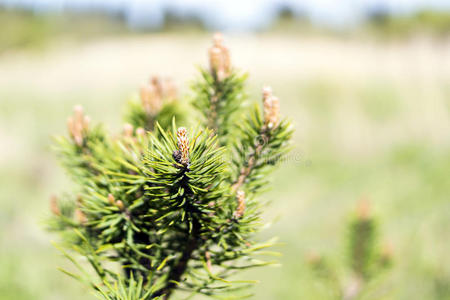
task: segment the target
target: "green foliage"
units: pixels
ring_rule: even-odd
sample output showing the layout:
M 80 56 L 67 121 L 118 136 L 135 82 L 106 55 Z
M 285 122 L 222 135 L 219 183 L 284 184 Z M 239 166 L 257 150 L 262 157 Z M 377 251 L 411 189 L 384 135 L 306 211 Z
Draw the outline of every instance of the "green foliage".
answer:
M 224 295 L 241 297 L 249 295 L 243 290 L 255 282 L 230 280 L 239 270 L 271 264 L 273 262 L 257 259 L 255 255 L 268 254 L 264 249 L 273 245 L 274 240 L 263 242 L 255 241 L 255 234 L 261 227 L 261 204 L 254 196 L 268 185 L 267 176 L 286 151 L 292 132 L 289 122 L 278 117 L 278 100 L 267 94 L 264 99 L 264 114 L 257 104 L 250 111 L 241 111 L 244 121 L 240 128 L 231 133 L 229 121 L 241 106 L 245 78 L 234 72 L 220 79 L 203 71 L 203 77 L 194 86 L 198 101 L 196 107 L 208 122 L 204 126 L 188 130 L 178 127 L 174 121 L 185 116 L 176 101 L 163 103 L 161 108 L 153 89 L 142 90 L 143 103 L 130 102 L 126 116 L 127 125 L 121 135 L 111 136 L 100 127 L 89 128 L 89 120 L 78 106 L 68 123 L 70 138 L 57 137 L 55 149 L 64 168 L 77 185 L 76 196 L 63 196 L 56 202 L 52 202 L 53 218 L 48 222 L 50 229 L 60 233 L 61 241 L 58 246 L 62 252 L 78 268 L 78 273 L 64 272 L 92 287 L 102 299 L 128 300 L 170 298 L 175 290 L 211 296 Z M 78 262 L 78 255 L 87 259 L 90 270 Z M 218 96 L 217 104 L 209 101 Z
M 356 215 L 352 216 L 347 228 L 348 232 L 347 243 L 346 260 L 340 263 L 337 267 L 332 265 L 324 256 L 312 255 L 309 259 L 309 265 L 314 275 L 319 278 L 326 288 L 333 299 L 358 299 L 363 298 L 379 288 L 381 275 L 392 264 L 392 256 L 390 248 L 387 246 L 382 250 L 379 249 L 377 238 L 377 224 L 375 218 L 370 215 L 367 202 L 362 202 Z
M 268 184 L 267 177 L 268 173 L 272 171 L 273 167 L 282 159 L 288 150 L 286 143 L 291 137 L 292 131 L 289 125 L 289 121 L 285 119 L 281 121 L 279 125 L 274 128 L 270 129 L 266 126 L 264 118 L 258 105 L 254 105 L 247 116 L 241 119 L 242 121 L 237 124 L 237 135 L 239 138 L 233 139 L 231 173 L 230 179 L 236 187 L 244 190 L 248 193 L 256 193 L 266 188 Z
M 160 111 L 155 115 L 150 115 L 146 113 L 141 103 L 134 100 L 130 100 L 127 105 L 124 117 L 125 122 L 129 123 L 135 128 L 143 128 L 147 130 L 153 130 L 155 122 L 158 121 L 162 128 L 168 128 L 171 124 L 173 118 L 175 118 L 178 123 L 182 124 L 186 123 L 185 116 L 183 113 L 183 107 L 177 101 L 169 102 L 165 103 Z
M 151 289 L 145 291 L 143 284 L 143 280 L 142 276 L 137 282 L 132 275 L 128 281 L 124 281 L 123 278 L 119 278 L 112 286 L 108 281 L 103 282 L 106 288 L 99 287 L 100 299 L 111 300 L 132 300 L 137 299 L 141 300 L 149 298 L 151 293 Z M 159 297 L 153 298 L 158 299 Z
M 215 133 L 219 136 L 219 141 L 221 145 L 226 145 L 229 138 L 229 134 L 235 124 L 235 119 L 236 113 L 241 106 L 243 101 L 245 100 L 244 85 L 247 75 L 241 73 L 236 70 L 232 70 L 231 75 L 221 80 L 217 77 L 214 72 L 211 73 L 204 69 L 200 69 L 200 77 L 196 80 L 192 86 L 193 94 L 193 106 L 199 111 L 202 118 L 202 124 L 206 127 L 213 129 Z

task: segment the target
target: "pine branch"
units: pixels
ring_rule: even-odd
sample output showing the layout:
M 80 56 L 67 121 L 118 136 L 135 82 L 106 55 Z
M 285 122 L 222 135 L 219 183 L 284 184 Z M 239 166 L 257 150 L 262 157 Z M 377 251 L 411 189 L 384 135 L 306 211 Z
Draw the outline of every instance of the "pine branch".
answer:
M 232 180 L 232 189 L 236 191 L 243 188 L 251 191 L 255 193 L 266 185 L 266 178 L 267 172 L 274 168 L 271 167 L 276 164 L 289 149 L 288 144 L 292 134 L 292 130 L 290 124 L 287 120 L 279 120 L 279 106 L 278 99 L 272 95 L 270 88 L 265 88 L 263 94 L 264 115 L 262 115 L 258 106 L 254 107 L 249 116 L 243 123 L 239 129 L 239 136 L 245 137 L 238 141 L 236 140 L 234 150 L 235 154 L 234 163 L 235 171 L 238 175 L 231 176 Z
M 376 236 L 374 220 L 370 215 L 370 210 L 369 205 L 366 201 L 362 201 L 359 205 L 357 215 L 351 223 L 349 227 L 349 246 L 348 244 L 349 252 L 349 262 L 352 269 L 356 276 L 365 279 L 369 279 L 372 265 L 371 264 L 375 255 L 375 240 Z
M 200 228 L 200 224 L 195 218 L 193 221 L 192 233 L 189 235 L 189 239 L 185 248 L 182 253 L 181 257 L 177 262 L 171 269 L 168 276 L 167 284 L 164 288 L 159 291 L 155 292 L 153 296 L 156 297 L 163 296 L 163 299 L 169 299 L 172 294 L 174 289 L 176 288 L 187 269 L 189 261 L 192 257 L 193 252 L 198 248 L 198 243 Z
M 177 99 L 177 90 L 173 82 L 170 78 L 163 79 L 156 76 L 153 76 L 148 82 L 143 84 L 140 89 L 140 102 L 134 99 L 128 102 L 124 118 L 125 122 L 130 124 L 135 128 L 142 128 L 148 131 L 154 131 L 156 121 L 164 128 L 169 128 L 171 124 L 172 119 L 176 118 L 179 123 L 184 123 L 184 118 L 183 109 Z
M 222 36 L 216 33 L 212 46 L 209 50 L 210 70 L 200 69 L 200 78 L 197 79 L 192 86 L 193 94 L 193 106 L 200 112 L 203 117 L 203 125 L 213 130 L 214 133 L 218 135 L 220 145 L 227 145 L 230 139 L 230 135 L 233 131 L 232 126 L 236 113 L 242 106 L 245 96 L 245 94 L 243 90 L 247 75 L 239 72 L 231 67 L 230 56 L 228 49 L 224 45 Z
M 231 69 L 228 49 L 224 47 L 220 36 L 216 36 L 210 52 L 210 71 L 202 71 L 202 79 L 193 85 L 198 97 L 194 104 L 203 116 L 205 129 L 179 127 L 174 123 L 187 115 L 175 100 L 170 85 L 155 77 L 141 88 L 141 102 L 130 102 L 122 133 L 111 136 L 99 126 L 92 126 L 80 107 L 75 108 L 74 116 L 68 120 L 69 138 L 57 137 L 55 149 L 63 166 L 77 185 L 76 195 L 51 198 L 51 210 L 53 215 L 48 224 L 49 229 L 60 234 L 63 241 L 62 246 L 86 258 L 94 276 L 87 272 L 77 260 L 66 252 L 66 257 L 73 262 L 81 274 L 66 273 L 92 287 L 102 299 L 128 300 L 169 299 L 177 289 L 212 296 L 226 293 L 245 296 L 242 291 L 255 282 L 249 281 L 230 281 L 225 279 L 244 269 L 272 264 L 253 257 L 265 253 L 261 250 L 274 245 L 273 239 L 262 244 L 254 240 L 254 235 L 261 227 L 261 204 L 255 196 L 268 183 L 266 176 L 285 152 L 292 132 L 288 121 L 280 118 L 277 98 L 264 92 L 264 115 L 257 106 L 242 117 L 246 120 L 238 130 L 232 129 L 231 122 L 241 107 L 244 93 L 244 77 Z M 118 268 L 124 271 L 116 274 Z
M 348 229 L 349 233 L 347 243 L 348 243 L 347 260 L 342 267 L 348 270 L 351 276 L 348 278 L 343 278 L 337 270 L 337 268 L 327 264 L 325 258 L 317 255 L 310 255 L 308 262 L 317 277 L 321 279 L 331 290 L 335 291 L 334 299 L 343 299 L 348 300 L 355 299 L 359 299 L 369 292 L 375 290 L 382 291 L 381 285 L 383 282 L 379 280 L 380 276 L 392 262 L 392 251 L 390 246 L 385 246 L 381 252 L 377 246 L 376 222 L 371 213 L 369 203 L 364 200 L 359 203 L 356 214 L 352 218 L 348 225 Z

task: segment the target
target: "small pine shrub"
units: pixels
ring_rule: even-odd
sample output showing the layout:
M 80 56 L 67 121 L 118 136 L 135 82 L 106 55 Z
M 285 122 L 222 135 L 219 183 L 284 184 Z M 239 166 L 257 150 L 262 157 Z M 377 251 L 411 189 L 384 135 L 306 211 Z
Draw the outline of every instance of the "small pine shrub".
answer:
M 346 259 L 337 263 L 333 263 L 331 259 L 317 254 L 310 254 L 308 258 L 308 264 L 314 275 L 325 287 L 331 299 L 380 299 L 385 292 L 380 287 L 383 281 L 381 277 L 392 263 L 392 248 L 387 244 L 381 249 L 378 243 L 377 223 L 376 219 L 371 213 L 368 201 L 361 201 L 356 212 L 352 217 L 347 227 L 347 240 Z
M 192 105 L 201 117 L 194 120 L 197 125 L 188 130 L 175 124 L 181 120 L 189 122 L 189 116 L 194 114 L 181 108 L 172 82 L 154 78 L 140 89 L 141 102 L 130 102 L 125 117 L 126 122 L 122 133 L 110 136 L 101 125 L 93 125 L 80 106 L 75 107 L 74 116 L 68 119 L 69 137 L 56 137 L 55 150 L 62 165 L 77 186 L 72 194 L 52 198 L 49 229 L 58 233 L 60 238 L 56 246 L 75 266 L 77 271 L 62 271 L 90 286 L 98 297 L 109 300 L 170 299 L 177 289 L 192 295 L 201 294 L 209 296 L 223 295 L 241 297 L 247 295 L 245 289 L 254 281 L 234 281 L 228 278 L 244 269 L 271 264 L 258 258 L 274 241 L 258 242 L 255 235 L 261 227 L 263 206 L 257 195 L 268 187 L 268 175 L 287 151 L 292 132 L 290 122 L 279 115 L 279 101 L 266 86 L 263 91 L 262 104 L 255 104 L 249 108 L 243 106 L 246 75 L 231 66 L 229 51 L 224 45 L 221 35 L 217 34 L 209 51 L 210 69 L 200 69 L 200 75 L 192 85 Z M 80 263 L 82 257 L 86 263 Z

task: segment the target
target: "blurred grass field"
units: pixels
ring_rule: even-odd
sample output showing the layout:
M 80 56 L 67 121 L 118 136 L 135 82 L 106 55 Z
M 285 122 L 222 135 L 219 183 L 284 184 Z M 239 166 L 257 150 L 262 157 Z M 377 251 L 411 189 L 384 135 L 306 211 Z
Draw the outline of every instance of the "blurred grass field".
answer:
M 261 85 L 270 84 L 281 100 L 281 111 L 294 121 L 296 130 L 293 151 L 273 177 L 273 189 L 263 197 L 272 201 L 266 218 L 279 220 L 262 233 L 262 237 L 278 236 L 282 245 L 276 249 L 284 254 L 280 259 L 282 267 L 260 269 L 244 273 L 243 277 L 262 281 L 254 290 L 256 299 L 327 299 L 327 293 L 310 277 L 304 257 L 311 250 L 327 254 L 337 261 L 344 256 L 345 225 L 349 214 L 361 198 L 370 199 L 380 222 L 382 238 L 393 244 L 395 263 L 389 275 L 386 299 L 450 299 L 450 120 L 450 39 L 435 40 L 423 35 L 405 40 L 379 40 L 368 37 L 351 37 L 275 32 L 250 35 L 229 35 L 226 40 L 231 50 L 234 65 L 250 71 L 249 90 L 251 99 L 259 100 Z M 72 188 L 50 151 L 52 134 L 66 134 L 65 122 L 74 104 L 82 104 L 95 122 L 106 122 L 111 130 L 120 131 L 121 112 L 127 99 L 135 94 L 141 82 L 153 74 L 172 76 L 181 88 L 181 95 L 188 95 L 187 83 L 197 75 L 196 65 L 205 65 L 209 35 L 197 32 L 184 33 L 159 33 L 125 36 L 113 36 L 81 43 L 60 40 L 39 51 L 18 50 L 0 55 L 0 299 L 68 299 L 95 299 L 81 285 L 59 272 L 56 267 L 68 265 L 50 242 L 54 237 L 44 231 L 43 220 L 48 213 L 48 196 Z

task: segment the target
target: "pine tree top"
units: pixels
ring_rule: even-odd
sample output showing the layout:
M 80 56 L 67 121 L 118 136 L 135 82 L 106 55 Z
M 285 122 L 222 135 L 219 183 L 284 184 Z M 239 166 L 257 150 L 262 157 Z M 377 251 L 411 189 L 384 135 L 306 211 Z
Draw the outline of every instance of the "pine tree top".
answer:
M 244 289 L 253 281 L 235 281 L 228 279 L 243 269 L 266 265 L 272 262 L 256 258 L 274 241 L 258 242 L 255 235 L 261 227 L 263 207 L 257 196 L 269 186 L 268 175 L 287 151 L 292 132 L 290 122 L 279 114 L 279 101 L 267 87 L 263 89 L 262 103 L 244 108 L 246 76 L 231 65 L 229 49 L 224 46 L 222 35 L 215 35 L 209 54 L 210 69 L 201 69 L 200 75 L 192 85 L 192 105 L 201 117 L 196 127 L 181 127 L 192 113 L 183 109 L 183 97 L 178 97 L 172 82 L 154 77 L 140 88 L 141 101 L 129 102 L 122 134 L 112 136 L 99 125 L 92 124 L 78 105 L 68 123 L 69 137 L 56 137 L 55 150 L 63 166 L 76 185 L 73 195 L 53 197 L 51 203 L 52 216 L 48 227 L 62 235 L 58 248 L 79 268 L 77 273 L 65 272 L 91 286 L 102 299 L 169 299 L 175 291 L 214 296 L 222 293 L 238 296 L 247 295 Z M 88 259 L 88 266 L 78 263 L 75 253 Z M 237 126 L 231 122 L 237 119 L 241 120 Z

